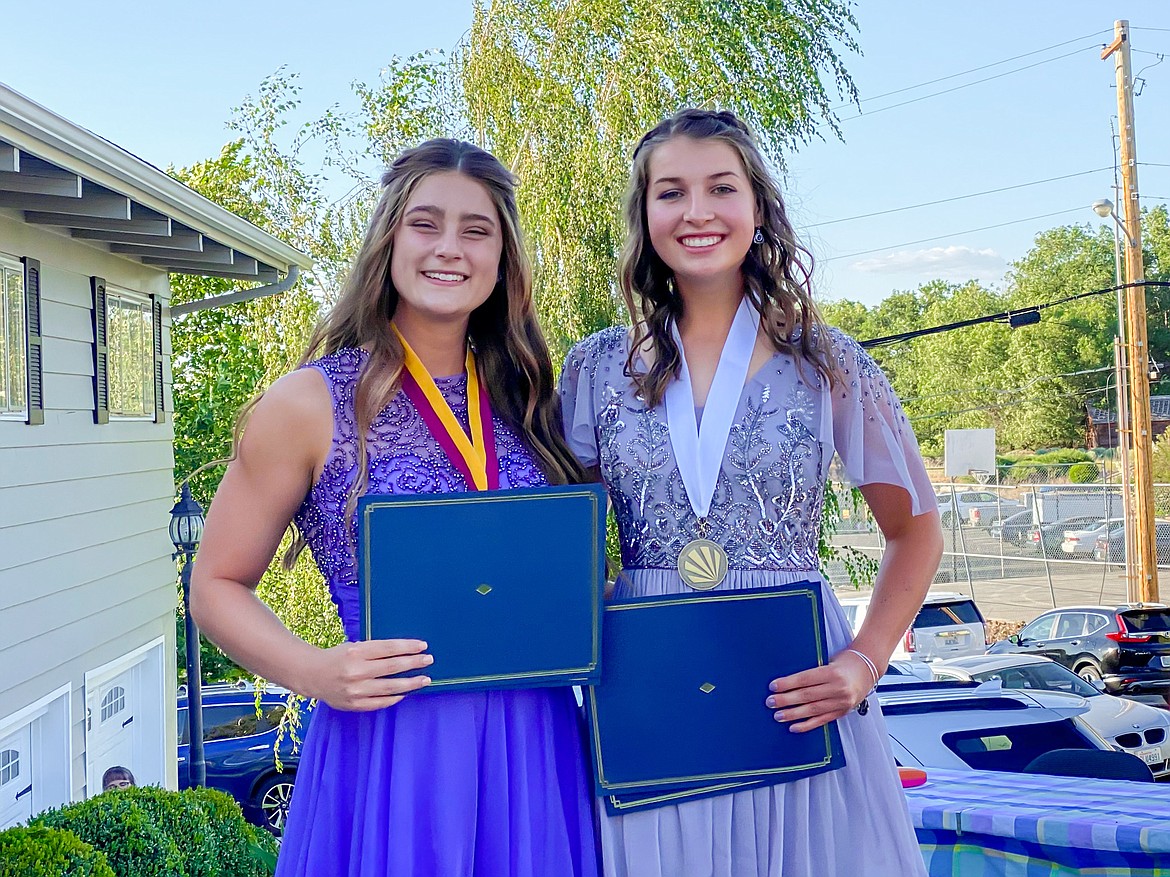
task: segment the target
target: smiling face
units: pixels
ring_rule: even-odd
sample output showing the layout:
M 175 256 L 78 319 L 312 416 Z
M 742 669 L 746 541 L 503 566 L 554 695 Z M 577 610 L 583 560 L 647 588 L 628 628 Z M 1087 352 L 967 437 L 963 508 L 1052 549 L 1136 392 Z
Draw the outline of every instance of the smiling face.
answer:
M 744 165 L 734 147 L 721 140 L 677 136 L 656 147 L 649 160 L 646 205 L 647 230 L 655 252 L 672 271 L 681 294 L 706 290 L 738 294 L 742 289 L 742 264 L 752 242 L 757 221 L 754 191 Z
M 390 265 L 391 279 L 398 294 L 394 319 L 401 326 L 432 322 L 462 322 L 465 327 L 470 314 L 489 298 L 497 282 L 500 269 L 503 239 L 498 212 L 486 187 L 476 180 L 455 170 L 431 174 L 420 181 L 405 206 L 401 222 L 394 233 Z

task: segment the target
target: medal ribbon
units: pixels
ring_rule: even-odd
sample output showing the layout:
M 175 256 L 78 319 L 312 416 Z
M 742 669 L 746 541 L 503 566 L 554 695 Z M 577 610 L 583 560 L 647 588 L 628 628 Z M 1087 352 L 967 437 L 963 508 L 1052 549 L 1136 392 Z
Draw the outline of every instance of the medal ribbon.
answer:
M 701 424 L 697 425 L 692 387 L 681 338 L 676 323 L 671 326 L 673 336 L 680 353 L 680 376 L 668 385 L 664 396 L 670 440 L 687 496 L 698 518 L 704 519 L 709 512 L 727 443 L 754 349 L 759 322 L 758 314 L 745 295 L 739 306 L 725 341 L 707 397 Z
M 496 454 L 493 423 L 488 393 L 481 394 L 474 355 L 469 345 L 466 357 L 468 419 L 471 433 L 469 438 L 426 368 L 397 328 L 391 324 L 404 349 L 405 359 L 402 378 L 403 390 L 419 412 L 431 433 L 471 490 L 499 489 L 499 466 Z

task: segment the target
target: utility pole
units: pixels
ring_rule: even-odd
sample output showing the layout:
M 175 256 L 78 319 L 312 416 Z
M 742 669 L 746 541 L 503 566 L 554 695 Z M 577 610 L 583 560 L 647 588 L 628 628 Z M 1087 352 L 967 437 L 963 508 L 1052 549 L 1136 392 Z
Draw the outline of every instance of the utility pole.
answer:
M 1126 309 L 1130 410 L 1133 443 L 1134 487 L 1137 599 L 1142 602 L 1157 602 L 1159 597 L 1151 462 L 1152 452 L 1151 415 L 1148 370 L 1147 318 L 1144 286 L 1130 286 L 1126 291 Z M 1136 142 L 1133 105 L 1129 21 L 1116 20 L 1114 41 L 1101 53 L 1102 60 L 1115 56 L 1120 142 L 1122 186 L 1121 201 L 1123 216 L 1126 280 L 1127 284 L 1138 284 L 1144 280 L 1136 167 Z

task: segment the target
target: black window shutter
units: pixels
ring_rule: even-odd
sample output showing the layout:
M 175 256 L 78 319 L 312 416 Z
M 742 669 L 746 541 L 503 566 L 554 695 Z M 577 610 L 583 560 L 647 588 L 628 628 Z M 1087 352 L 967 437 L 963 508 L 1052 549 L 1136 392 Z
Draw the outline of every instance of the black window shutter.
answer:
M 26 314 L 28 410 L 26 423 L 33 425 L 44 424 L 43 369 L 40 281 L 40 261 L 29 257 L 24 257 L 22 261 L 24 266 L 24 287 Z
M 155 422 L 160 423 L 165 422 L 166 418 L 164 399 L 163 342 L 163 327 L 162 322 L 163 308 L 161 300 L 156 296 L 151 296 L 152 307 L 153 343 L 154 364 L 153 369 L 155 414 Z
M 109 391 L 106 284 L 105 279 L 95 276 L 90 278 L 93 302 L 94 360 L 94 395 L 95 401 L 94 422 L 98 424 L 109 423 Z

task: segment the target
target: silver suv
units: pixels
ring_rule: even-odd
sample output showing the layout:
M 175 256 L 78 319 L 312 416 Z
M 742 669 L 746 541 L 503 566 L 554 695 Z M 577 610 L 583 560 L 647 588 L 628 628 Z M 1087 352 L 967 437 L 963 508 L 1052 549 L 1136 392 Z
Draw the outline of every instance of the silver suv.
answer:
M 972 598 L 959 593 L 940 592 L 927 595 L 923 605 L 892 656 L 892 660 L 917 660 L 926 662 L 970 655 L 983 655 L 987 647 L 984 618 Z M 858 631 L 867 613 L 872 595 L 842 598 L 840 602 L 854 633 Z

